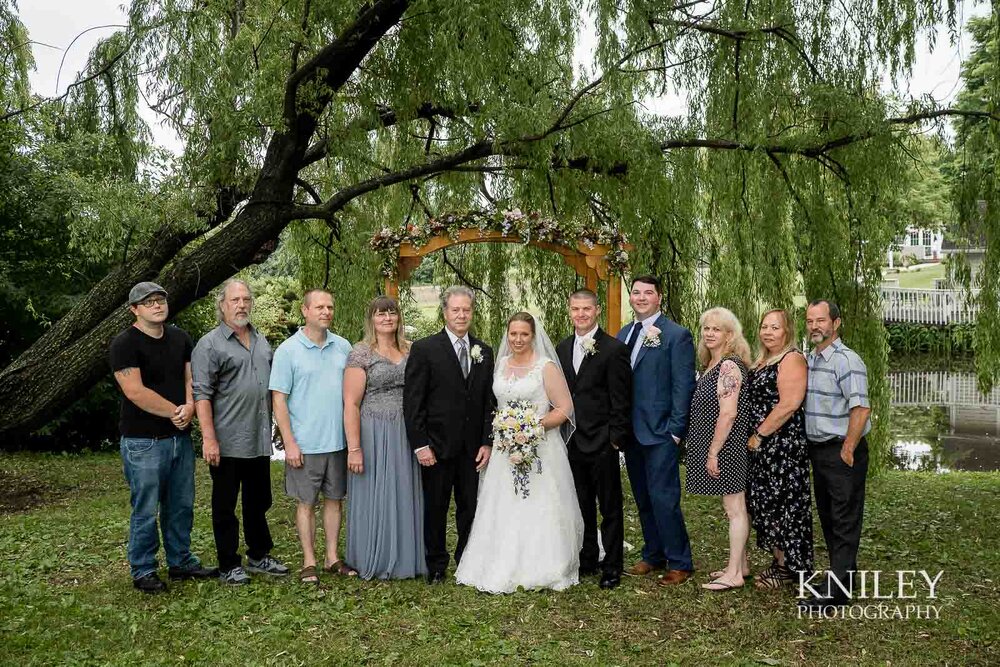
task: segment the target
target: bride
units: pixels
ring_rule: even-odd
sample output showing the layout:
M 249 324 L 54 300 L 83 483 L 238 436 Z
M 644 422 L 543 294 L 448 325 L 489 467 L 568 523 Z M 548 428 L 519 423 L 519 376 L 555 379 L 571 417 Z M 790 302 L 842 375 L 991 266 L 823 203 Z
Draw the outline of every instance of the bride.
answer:
M 584 528 L 563 438 L 559 430 L 573 427 L 573 402 L 554 348 L 541 326 L 528 312 L 518 312 L 508 321 L 506 338 L 499 351 L 493 386 L 499 409 L 515 401 L 532 402 L 545 430 L 545 438 L 538 448 L 538 462 L 532 464 L 526 480 L 522 477 L 516 479 L 508 456 L 496 446 L 481 480 L 476 513 L 467 546 L 455 575 L 458 582 L 490 593 L 510 593 L 520 588 L 562 590 L 578 583 L 579 556 Z

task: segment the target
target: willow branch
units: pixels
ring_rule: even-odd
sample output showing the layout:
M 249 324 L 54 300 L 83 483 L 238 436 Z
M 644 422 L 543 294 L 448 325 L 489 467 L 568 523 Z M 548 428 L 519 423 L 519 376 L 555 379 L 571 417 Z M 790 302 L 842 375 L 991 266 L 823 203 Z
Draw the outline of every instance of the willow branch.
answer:
M 747 142 L 713 138 L 684 138 L 665 141 L 660 144 L 661 151 L 680 149 L 700 148 L 718 150 L 734 150 L 751 152 L 760 151 L 768 153 L 795 155 L 811 158 L 823 156 L 833 150 L 873 138 L 882 134 L 893 126 L 906 126 L 943 117 L 960 116 L 1000 122 L 1000 114 L 987 111 L 964 110 L 951 108 L 919 112 L 904 116 L 886 118 L 882 127 L 858 133 L 847 134 L 831 140 L 812 145 L 787 143 Z
M 419 119 L 432 120 L 438 118 L 455 119 L 461 112 L 458 107 L 444 106 L 426 102 L 417 108 L 413 116 L 402 116 L 396 111 L 388 107 L 381 106 L 376 109 L 374 116 L 364 116 L 356 119 L 347 125 L 341 133 L 348 134 L 357 131 L 364 132 L 390 127 L 406 121 Z M 323 159 L 329 154 L 334 144 L 333 138 L 326 138 L 315 143 L 306 150 L 301 164 L 303 168 Z M 466 107 L 467 113 L 476 113 L 479 109 L 479 104 L 471 104 Z
M 50 98 L 43 98 L 32 104 L 22 108 L 7 112 L 0 116 L 0 123 L 21 114 L 32 111 L 46 104 L 65 100 L 70 94 L 73 89 L 79 86 L 105 75 L 110 72 L 119 61 L 123 58 L 133 45 L 135 40 L 131 39 L 121 51 L 105 63 L 100 69 L 89 75 L 70 84 L 62 95 Z
M 365 180 L 343 189 L 331 197 L 322 205 L 303 205 L 291 207 L 287 213 L 288 219 L 303 219 L 307 218 L 326 219 L 340 210 L 355 198 L 373 191 L 402 182 L 441 172 L 496 154 L 493 142 L 488 140 L 482 140 L 462 150 L 421 164 Z

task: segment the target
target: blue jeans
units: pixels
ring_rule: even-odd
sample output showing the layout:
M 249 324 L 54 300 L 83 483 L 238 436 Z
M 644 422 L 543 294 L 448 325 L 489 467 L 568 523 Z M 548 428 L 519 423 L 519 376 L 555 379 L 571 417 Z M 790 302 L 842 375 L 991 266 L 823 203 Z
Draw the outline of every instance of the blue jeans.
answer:
M 194 456 L 191 438 L 187 433 L 163 438 L 138 438 L 122 437 L 120 447 L 124 474 L 130 488 L 131 510 L 128 546 L 128 556 L 134 580 L 152 573 L 158 569 L 157 556 L 159 541 L 156 518 L 159 514 L 167 563 L 169 567 L 192 568 L 200 566 L 200 560 L 190 552 L 190 539 L 193 521 L 194 485 Z

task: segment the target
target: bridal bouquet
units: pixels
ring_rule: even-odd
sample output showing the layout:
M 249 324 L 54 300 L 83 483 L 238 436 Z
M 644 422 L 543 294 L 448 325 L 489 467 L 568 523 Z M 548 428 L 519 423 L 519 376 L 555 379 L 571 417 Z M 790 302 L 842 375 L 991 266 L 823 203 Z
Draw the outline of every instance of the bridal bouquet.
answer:
M 507 454 L 512 470 L 515 494 L 520 493 L 523 499 L 529 496 L 529 474 L 534 463 L 539 474 L 541 473 L 541 461 L 537 451 L 545 436 L 545 431 L 532 403 L 525 401 L 512 401 L 497 410 L 493 422 L 493 430 L 494 448 Z

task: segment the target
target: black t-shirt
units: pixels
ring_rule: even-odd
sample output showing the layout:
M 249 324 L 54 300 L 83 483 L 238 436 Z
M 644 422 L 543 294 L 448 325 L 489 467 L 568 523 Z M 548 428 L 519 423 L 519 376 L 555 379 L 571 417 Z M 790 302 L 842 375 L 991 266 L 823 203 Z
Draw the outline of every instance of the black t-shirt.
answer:
M 191 360 L 193 341 L 186 332 L 172 325 L 165 325 L 162 338 L 153 338 L 132 325 L 114 338 L 110 347 L 110 362 L 113 373 L 128 368 L 139 368 L 143 385 L 176 405 L 182 405 L 186 402 L 185 379 L 185 365 Z M 121 405 L 119 428 L 122 436 L 144 438 L 167 437 L 180 432 L 168 418 L 160 417 L 144 411 L 123 395 Z

